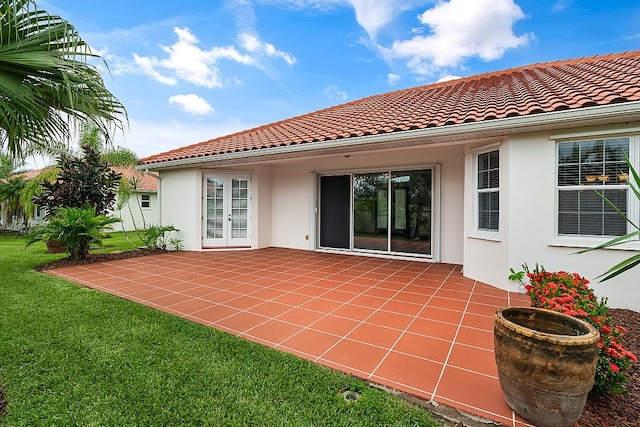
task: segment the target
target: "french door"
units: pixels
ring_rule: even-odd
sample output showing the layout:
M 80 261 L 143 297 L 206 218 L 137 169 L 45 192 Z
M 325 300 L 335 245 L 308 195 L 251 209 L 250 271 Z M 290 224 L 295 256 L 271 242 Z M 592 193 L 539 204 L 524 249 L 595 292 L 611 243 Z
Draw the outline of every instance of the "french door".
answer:
M 432 216 L 433 204 L 434 172 L 432 168 L 423 170 L 389 171 L 329 176 L 321 176 L 320 181 L 320 246 L 325 248 L 346 249 L 356 251 L 368 251 L 386 253 L 412 254 L 433 257 L 433 245 L 434 224 Z
M 203 210 L 202 219 L 203 247 L 243 247 L 250 246 L 250 177 L 220 174 L 212 175 L 206 174 L 203 180 Z

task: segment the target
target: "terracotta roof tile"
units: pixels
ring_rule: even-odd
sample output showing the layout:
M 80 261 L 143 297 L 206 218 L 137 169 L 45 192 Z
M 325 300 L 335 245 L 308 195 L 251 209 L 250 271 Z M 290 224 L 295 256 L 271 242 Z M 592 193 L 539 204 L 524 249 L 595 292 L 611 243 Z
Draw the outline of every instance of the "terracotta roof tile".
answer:
M 130 179 L 135 179 L 136 183 L 136 190 L 144 192 L 157 192 L 158 186 L 158 179 L 140 170 L 136 170 L 135 168 L 127 167 L 114 167 L 115 171 L 123 175 L 123 177 Z
M 147 164 L 269 148 L 306 144 L 319 144 L 329 141 L 360 136 L 385 134 L 413 129 L 421 129 L 573 109 L 640 100 L 640 51 L 620 53 L 536 64 L 377 95 L 296 117 L 162 153 L 141 159 L 141 164 Z

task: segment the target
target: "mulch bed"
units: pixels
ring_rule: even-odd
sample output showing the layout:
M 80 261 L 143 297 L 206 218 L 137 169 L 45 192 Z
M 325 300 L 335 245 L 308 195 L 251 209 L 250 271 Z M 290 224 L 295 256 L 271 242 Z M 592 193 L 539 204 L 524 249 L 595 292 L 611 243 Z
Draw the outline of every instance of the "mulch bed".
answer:
M 578 427 L 599 427 L 608 426 L 623 427 L 640 426 L 640 362 L 632 364 L 628 372 L 630 377 L 627 386 L 629 393 L 623 395 L 601 396 L 590 395 Z M 614 324 L 624 326 L 629 332 L 620 339 L 622 345 L 628 350 L 640 357 L 640 313 L 632 310 L 610 308 L 609 312 L 614 320 Z M 78 262 L 65 258 L 39 266 L 36 270 L 40 271 L 75 265 L 118 260 L 149 255 L 166 253 L 166 250 L 155 250 L 140 249 L 130 251 L 116 252 L 105 254 L 90 254 L 86 260 Z M 0 385 L 0 417 L 6 409 L 7 403 Z
M 603 396 L 599 397 L 590 395 L 579 423 L 579 427 L 599 427 L 608 426 L 623 427 L 640 426 L 640 362 L 632 363 L 628 372 L 630 376 L 627 386 L 629 393 L 624 395 Z M 609 312 L 614 320 L 614 324 L 624 326 L 629 332 L 620 338 L 620 343 L 629 351 L 640 357 L 640 313 L 631 310 L 610 308 Z

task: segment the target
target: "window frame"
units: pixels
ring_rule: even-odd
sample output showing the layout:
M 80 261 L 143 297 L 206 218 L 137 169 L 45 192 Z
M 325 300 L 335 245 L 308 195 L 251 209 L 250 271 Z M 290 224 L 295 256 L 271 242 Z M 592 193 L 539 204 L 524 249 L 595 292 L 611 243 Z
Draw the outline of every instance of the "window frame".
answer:
M 560 144 L 571 144 L 592 141 L 628 138 L 628 156 L 631 162 L 637 169 L 639 165 L 640 153 L 640 139 L 639 135 L 620 134 L 590 135 L 576 136 L 570 139 L 556 139 L 554 150 L 554 168 L 555 172 L 554 183 L 555 202 L 554 209 L 554 219 L 555 223 L 554 232 L 555 240 L 551 246 L 590 247 L 607 241 L 619 236 L 611 235 L 577 234 L 560 234 L 560 193 L 564 191 L 597 190 L 626 190 L 627 217 L 636 223 L 640 222 L 640 203 L 630 189 L 629 184 L 597 185 L 560 185 Z M 640 246 L 640 239 L 633 239 L 633 241 L 626 244 L 619 245 L 611 249 L 630 249 L 637 250 Z M 632 225 L 626 222 L 626 230 L 623 235 L 633 230 Z M 577 166 L 580 167 L 580 161 Z
M 501 176 L 500 172 L 502 163 L 500 146 L 491 146 L 473 151 L 474 159 L 474 180 L 473 184 L 474 192 L 474 237 L 484 237 L 492 240 L 496 240 L 501 228 L 501 223 L 500 219 L 502 209 L 500 208 Z M 496 229 L 490 228 L 481 228 L 480 219 L 480 194 L 498 193 L 498 207 L 497 211 L 498 217 L 498 224 Z M 497 186 L 484 188 L 480 188 L 479 173 L 480 175 L 480 157 L 483 155 L 489 155 L 495 152 L 497 155 L 498 164 L 497 171 L 498 175 L 497 182 Z M 487 171 L 491 169 L 490 167 Z
M 142 209 L 151 209 L 151 194 L 141 194 L 140 205 Z M 147 206 L 145 206 L 145 202 L 147 203 Z M 148 199 L 146 200 L 145 200 L 145 196 Z

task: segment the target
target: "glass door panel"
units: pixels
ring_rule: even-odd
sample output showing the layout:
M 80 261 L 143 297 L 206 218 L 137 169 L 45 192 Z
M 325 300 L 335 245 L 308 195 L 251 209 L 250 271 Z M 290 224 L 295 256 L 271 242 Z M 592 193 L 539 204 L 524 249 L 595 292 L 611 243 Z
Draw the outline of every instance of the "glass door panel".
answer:
M 427 169 L 422 171 L 414 171 L 392 172 L 391 177 L 391 233 L 390 250 L 394 252 L 431 254 L 431 236 L 432 196 L 432 171 Z
M 250 225 L 250 179 L 246 177 L 233 177 L 225 175 L 218 175 L 214 176 L 205 176 L 204 182 L 203 207 L 203 247 L 217 247 L 250 246 L 250 235 L 249 231 Z
M 388 200 L 388 185 L 389 177 L 388 173 L 371 173 L 369 174 L 355 174 L 353 178 L 354 205 L 353 210 L 354 249 L 363 249 L 383 251 L 389 251 L 388 236 L 389 225 Z

